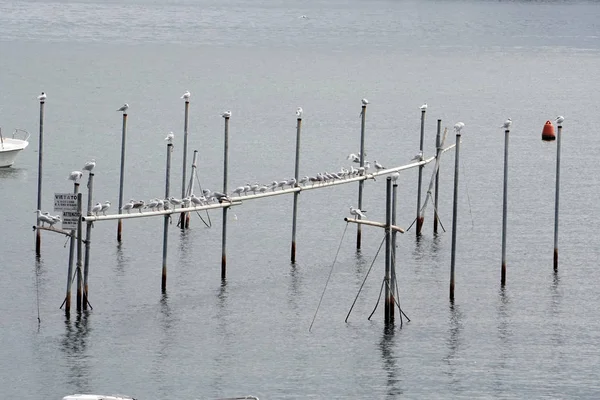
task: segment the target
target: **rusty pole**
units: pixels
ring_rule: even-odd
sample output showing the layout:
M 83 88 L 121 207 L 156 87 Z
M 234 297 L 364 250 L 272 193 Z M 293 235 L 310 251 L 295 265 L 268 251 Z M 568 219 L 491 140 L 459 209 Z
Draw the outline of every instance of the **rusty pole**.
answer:
M 506 238 L 507 230 L 507 197 L 508 175 L 508 160 L 509 154 L 508 150 L 509 144 L 509 136 L 510 130 L 506 128 L 505 133 L 504 163 L 503 195 L 503 209 L 502 222 L 502 254 L 501 277 L 501 286 L 504 286 L 506 282 L 506 248 L 507 236 Z
M 228 141 L 229 133 L 229 125 L 230 113 L 224 113 L 223 118 L 225 119 L 224 126 L 224 158 L 223 181 L 223 193 L 227 195 L 228 163 L 228 149 L 229 145 Z M 226 279 L 226 266 L 227 262 L 226 257 L 226 244 L 227 222 L 227 215 L 228 207 L 224 207 L 223 210 L 222 238 L 222 246 L 221 279 L 224 280 Z
M 296 183 L 295 185 L 298 186 L 299 174 L 300 145 L 301 130 L 302 118 L 302 111 L 299 109 L 297 112 L 298 117 L 297 118 L 296 141 L 295 168 L 295 175 L 294 175 Z M 294 263 L 296 262 L 296 239 L 297 217 L 297 211 L 298 199 L 299 191 L 294 192 L 293 205 L 293 213 L 292 232 L 291 255 L 291 262 Z
M 391 244 L 391 278 L 390 282 L 391 302 L 391 317 L 393 322 L 395 318 L 394 314 L 395 304 L 397 299 L 395 299 L 396 287 L 396 247 L 397 231 L 392 229 L 391 234 L 392 241 Z M 396 180 L 392 178 L 393 183 L 392 188 L 391 211 L 391 223 L 394 227 L 396 224 L 396 213 L 397 191 L 398 186 Z M 401 311 L 399 314 L 401 327 L 402 325 L 402 316 Z
M 167 271 L 167 257 L 168 231 L 169 221 L 170 215 L 165 214 L 164 218 L 163 239 L 163 249 L 162 270 L 162 274 L 161 289 L 162 293 L 166 293 Z M 165 183 L 165 199 L 168 199 L 170 195 L 170 178 L 171 160 L 171 156 L 173 149 L 173 144 L 168 142 L 167 147 L 166 176 Z
M 435 176 L 435 183 L 434 206 L 434 212 L 433 231 L 435 235 L 438 231 L 438 200 L 439 178 L 439 166 Z M 436 154 L 440 154 L 441 146 L 441 124 L 442 120 L 438 118 L 437 122 L 436 141 Z
M 556 178 L 555 201 L 555 210 L 554 233 L 554 271 L 557 272 L 558 268 L 558 239 L 559 217 L 559 199 L 560 177 L 560 164 L 561 142 L 561 135 L 562 125 L 559 123 L 557 131 L 557 146 L 556 169 Z
M 82 194 L 78 192 L 77 203 L 77 213 L 79 217 L 77 225 L 77 239 L 76 256 L 77 260 L 76 264 L 77 286 L 77 300 L 76 298 L 77 312 L 82 312 L 83 285 L 82 272 L 82 222 L 81 218 L 82 212 Z
M 41 210 L 42 187 L 42 183 L 43 153 L 43 141 L 44 125 L 45 103 L 46 96 L 44 92 L 40 97 L 39 130 L 38 160 L 38 177 L 37 200 L 37 210 Z M 38 258 L 41 254 L 41 230 L 36 228 L 36 255 Z M 39 228 L 39 219 L 37 219 L 37 225 Z
M 420 236 L 423 223 L 424 219 L 420 214 L 421 210 L 421 201 L 422 181 L 422 177 L 424 165 L 419 165 L 418 176 L 417 201 L 417 207 L 416 230 L 416 236 Z M 426 108 L 421 108 L 421 114 L 420 137 L 420 144 L 419 149 L 421 157 L 419 161 L 423 161 L 424 133 L 424 126 L 425 122 Z
M 449 296 L 451 302 L 454 302 L 455 280 L 455 263 L 456 247 L 457 225 L 457 216 L 458 194 L 459 166 L 459 160 L 461 136 L 460 130 L 458 130 L 456 134 L 455 164 L 454 177 L 453 211 L 453 217 L 451 251 L 450 285 Z
M 188 96 L 185 99 L 184 126 L 183 158 L 182 173 L 182 183 L 181 198 L 186 197 L 186 180 L 187 156 L 188 134 L 189 108 L 190 101 Z M 189 213 L 181 213 L 179 222 L 181 229 L 185 229 L 189 227 Z
M 122 117 L 122 135 L 121 152 L 120 173 L 119 192 L 118 213 L 122 214 L 123 198 L 124 170 L 125 160 L 126 138 L 127 126 L 127 109 L 124 109 Z M 117 237 L 117 241 L 120 243 L 122 239 L 122 221 L 121 219 L 118 220 Z
M 360 167 L 364 167 L 365 155 L 364 147 L 365 143 L 365 135 L 366 113 L 368 101 L 364 98 L 362 102 L 361 121 L 361 127 L 360 150 Z M 358 200 L 358 209 L 362 210 L 362 201 L 364 184 L 364 180 L 359 181 Z M 357 224 L 357 232 L 356 249 L 361 250 L 362 232 L 361 224 Z M 357 219 L 362 219 L 359 215 Z
M 83 310 L 87 310 L 89 301 L 88 298 L 88 275 L 89 271 L 90 251 L 91 238 L 92 222 L 87 222 L 86 225 L 85 251 L 84 262 L 84 268 L 83 275 L 84 273 L 83 292 L 82 302 L 83 304 Z M 93 181 L 94 175 L 91 171 L 89 175 L 87 187 L 88 187 L 87 210 L 87 216 L 92 215 L 91 211 L 93 202 Z
M 68 319 L 69 315 L 70 317 L 71 297 L 72 279 L 73 267 L 75 248 L 75 241 L 74 239 L 76 231 L 71 229 L 70 234 L 70 244 L 69 253 L 68 268 L 67 285 L 65 301 L 65 313 Z M 79 183 L 75 181 L 74 186 L 74 194 L 79 194 Z
M 391 226 L 391 191 L 391 177 L 386 177 L 386 225 L 385 232 L 386 230 L 385 249 L 385 275 L 384 279 L 385 293 L 385 297 L 384 318 L 385 324 L 392 324 L 394 319 L 394 304 L 391 289 L 391 281 L 390 277 L 391 271 L 391 255 L 392 249 Z

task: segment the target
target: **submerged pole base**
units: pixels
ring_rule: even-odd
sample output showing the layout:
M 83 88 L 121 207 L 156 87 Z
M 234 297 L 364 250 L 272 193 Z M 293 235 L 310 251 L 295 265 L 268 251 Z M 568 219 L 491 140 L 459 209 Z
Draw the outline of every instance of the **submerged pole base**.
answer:
M 291 263 L 295 263 L 296 261 L 296 242 L 294 241 L 292 241 L 291 246 Z
M 122 220 L 118 220 L 117 237 L 117 241 L 120 242 L 122 241 Z
M 554 268 L 555 273 L 558 269 L 558 248 L 555 248 L 554 251 L 553 263 L 554 267 Z
M 424 217 L 419 216 L 416 220 L 416 235 L 419 236 L 421 235 L 421 232 L 424 221 Z
M 502 263 L 501 272 L 501 286 L 504 287 L 506 283 L 506 263 Z

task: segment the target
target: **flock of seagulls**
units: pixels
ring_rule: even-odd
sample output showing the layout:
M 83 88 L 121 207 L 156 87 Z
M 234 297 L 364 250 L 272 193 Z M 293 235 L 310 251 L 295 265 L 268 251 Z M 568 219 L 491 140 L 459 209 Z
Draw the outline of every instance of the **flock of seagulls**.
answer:
M 43 212 L 43 213 L 39 210 L 36 211 L 38 221 L 41 222 L 43 228 L 47 222 L 50 228 L 52 228 L 54 224 L 61 221 L 61 219 L 60 215 L 51 216 L 48 212 Z

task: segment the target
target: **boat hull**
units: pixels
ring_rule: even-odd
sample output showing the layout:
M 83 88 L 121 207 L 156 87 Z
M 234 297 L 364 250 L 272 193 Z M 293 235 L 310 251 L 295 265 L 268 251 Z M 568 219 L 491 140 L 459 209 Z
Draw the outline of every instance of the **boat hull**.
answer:
M 19 139 L 5 138 L 0 145 L 0 168 L 13 166 L 16 158 L 20 152 L 28 146 L 29 142 Z

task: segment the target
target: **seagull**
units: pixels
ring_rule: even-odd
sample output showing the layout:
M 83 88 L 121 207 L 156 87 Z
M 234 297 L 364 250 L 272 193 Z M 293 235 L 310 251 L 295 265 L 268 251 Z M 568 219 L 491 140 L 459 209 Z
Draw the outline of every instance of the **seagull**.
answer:
M 106 215 L 105 212 L 110 208 L 111 204 L 111 202 L 109 201 L 105 201 L 103 205 L 102 203 L 102 207 L 100 211 L 104 214 L 102 215 Z
M 301 119 L 303 114 L 303 109 L 300 107 L 298 107 L 296 111 L 296 116 L 297 114 L 298 119 Z
M 72 171 L 68 179 L 73 181 L 78 182 L 81 178 L 83 174 L 81 171 Z
M 376 170 L 382 170 L 386 168 L 383 166 L 375 160 L 374 163 Z
M 359 215 L 361 218 L 366 217 L 364 213 L 366 212 L 356 208 L 350 206 L 350 214 L 353 215 L 356 220 Z
M 423 154 L 423 152 L 421 151 L 415 155 L 410 161 L 422 160 Z
M 305 15 L 301 15 L 301 16 L 297 18 L 303 19 L 307 19 L 309 18 Z
M 118 109 L 117 110 L 117 111 L 121 111 L 125 113 L 129 107 L 127 103 L 126 103 Z
M 562 116 L 558 116 L 555 121 L 558 124 L 556 125 L 561 125 L 564 121 L 564 117 Z
M 189 101 L 191 95 L 189 91 L 186 91 L 181 97 L 181 99 L 186 99 L 184 100 Z
M 509 118 L 504 122 L 503 126 L 500 127 L 503 128 L 506 130 L 509 130 L 512 124 L 512 120 Z
M 458 134 L 460 134 L 462 129 L 466 125 L 462 122 L 459 122 L 454 125 L 454 131 Z
M 172 144 L 174 139 L 174 134 L 171 130 L 167 136 L 167 138 L 166 136 L 164 140 L 169 142 L 168 143 L 168 144 Z
M 89 160 L 91 161 L 86 162 L 83 168 L 84 172 L 85 171 L 91 172 L 94 168 L 96 164 L 95 159 Z
M 188 208 L 190 206 L 191 198 L 189 196 L 182 199 L 182 208 Z
M 360 157 L 357 155 L 353 153 L 352 153 L 348 155 L 346 159 L 349 160 L 351 160 L 353 162 L 360 162 Z
M 420 108 L 420 110 L 425 111 L 426 111 L 428 106 L 427 107 L 427 103 L 424 103 Z
M 194 194 L 192 194 L 190 198 L 192 204 L 193 202 L 194 206 L 202 205 L 202 200 L 199 198 Z
M 57 215 L 53 216 L 49 215 L 49 217 L 52 221 L 53 222 L 49 222 L 51 228 L 53 225 L 61 221 L 62 220 L 60 216 L 61 215 Z
M 98 212 L 100 212 L 102 208 L 102 204 L 98 202 L 95 206 L 92 207 L 91 212 L 93 214 L 97 216 L 98 214 Z
M 363 106 L 367 106 L 365 105 L 369 104 L 369 101 L 365 98 L 364 97 L 361 101 Z
M 226 111 L 221 114 L 223 118 L 230 118 L 231 116 L 231 112 L 232 111 L 228 110 Z
M 170 203 L 175 206 L 180 205 L 182 204 L 182 200 L 176 198 L 172 196 L 172 197 L 169 198 Z
M 151 199 L 144 207 L 150 209 L 151 211 L 155 211 L 159 204 L 158 199 L 154 198 L 155 199 Z
M 52 224 L 53 220 L 49 215 L 44 214 L 39 210 L 36 211 L 37 215 L 38 221 L 42 223 L 42 228 L 44 225 L 44 223 Z
M 133 210 L 134 209 L 138 209 L 140 213 L 142 212 L 142 208 L 144 208 L 145 202 L 144 200 L 139 200 L 141 201 L 134 201 L 132 205 Z
M 124 204 L 121 208 L 121 210 L 126 211 L 129 215 L 130 210 L 133 208 L 134 204 L 134 200 L 133 199 L 128 202 L 129 203 Z
M 393 182 L 396 182 L 399 177 L 400 177 L 400 173 L 398 172 L 396 172 L 391 175 L 391 177 Z
M 41 92 L 41 94 L 36 98 L 41 101 L 45 101 L 47 97 L 46 93 L 45 92 Z

